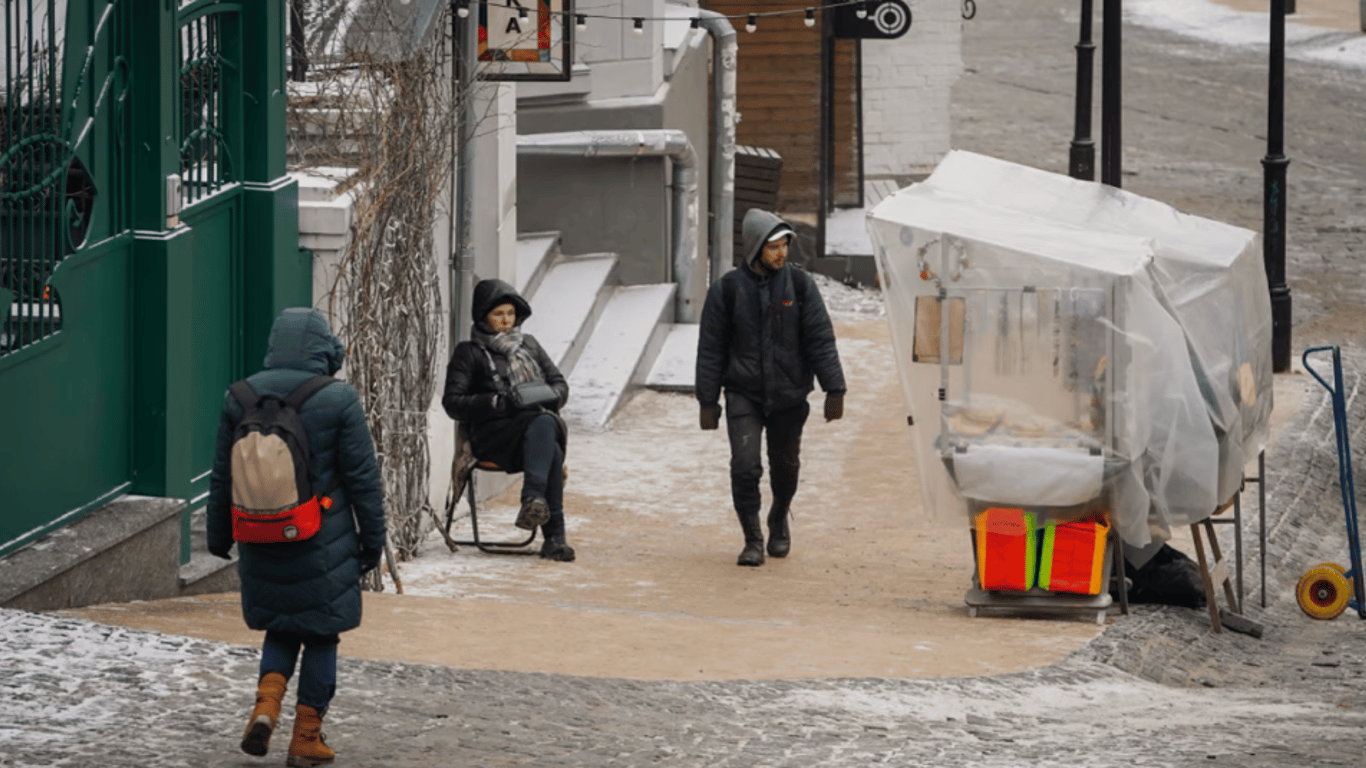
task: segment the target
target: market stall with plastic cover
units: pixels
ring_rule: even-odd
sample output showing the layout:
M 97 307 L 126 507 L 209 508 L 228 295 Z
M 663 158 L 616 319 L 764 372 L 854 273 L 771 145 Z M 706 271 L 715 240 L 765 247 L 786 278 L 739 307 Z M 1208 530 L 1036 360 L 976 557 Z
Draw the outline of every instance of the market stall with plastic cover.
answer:
M 1037 522 L 1104 511 L 1129 546 L 1169 539 L 1172 527 L 1204 520 L 1239 489 L 1245 462 L 1260 452 L 1266 441 L 1271 404 L 1270 308 L 1255 232 L 1181 213 L 1161 203 L 1119 190 L 965 152 L 952 152 L 927 180 L 890 196 L 869 212 L 868 221 L 918 458 L 926 511 L 968 517 L 987 504 L 1011 504 L 1035 508 Z

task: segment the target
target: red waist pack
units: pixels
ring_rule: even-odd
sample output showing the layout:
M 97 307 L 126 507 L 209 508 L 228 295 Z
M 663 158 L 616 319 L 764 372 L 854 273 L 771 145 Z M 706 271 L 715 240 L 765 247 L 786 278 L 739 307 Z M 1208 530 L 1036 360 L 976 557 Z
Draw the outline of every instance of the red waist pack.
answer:
M 313 497 L 304 503 L 290 509 L 266 513 L 245 511 L 232 506 L 232 517 L 233 537 L 235 541 L 249 543 L 280 543 L 305 540 L 316 534 L 321 526 L 322 513 L 332 505 L 331 499 Z

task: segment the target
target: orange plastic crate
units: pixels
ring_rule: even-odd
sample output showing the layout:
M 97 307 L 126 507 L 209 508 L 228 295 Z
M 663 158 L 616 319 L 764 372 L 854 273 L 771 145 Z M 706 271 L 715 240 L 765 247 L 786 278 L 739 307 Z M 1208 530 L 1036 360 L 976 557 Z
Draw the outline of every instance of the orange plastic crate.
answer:
M 1102 520 L 1091 519 L 1071 522 L 1050 522 L 1045 525 L 1038 579 L 1039 587 L 1052 591 L 1092 595 L 1099 594 L 1102 588 L 1102 573 L 1109 526 Z
M 1035 584 L 1038 541 L 1034 514 L 1023 509 L 993 507 L 979 514 L 974 520 L 979 584 L 983 589 L 993 591 L 1027 591 Z

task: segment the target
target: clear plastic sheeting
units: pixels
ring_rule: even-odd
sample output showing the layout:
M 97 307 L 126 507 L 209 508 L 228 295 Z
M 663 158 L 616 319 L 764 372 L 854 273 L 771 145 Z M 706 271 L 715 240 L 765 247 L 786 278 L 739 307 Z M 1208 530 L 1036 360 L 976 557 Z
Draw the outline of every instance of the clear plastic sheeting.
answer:
M 925 509 L 937 517 L 974 515 L 991 506 L 1029 507 L 1040 523 L 1106 512 L 1129 545 L 1169 539 L 1171 528 L 1207 518 L 1241 487 L 1244 464 L 1262 450 L 1268 436 L 1272 386 L 1270 306 L 1255 232 L 1184 214 L 1135 194 L 957 150 L 949 154 L 928 179 L 884 199 L 867 217 L 922 477 Z

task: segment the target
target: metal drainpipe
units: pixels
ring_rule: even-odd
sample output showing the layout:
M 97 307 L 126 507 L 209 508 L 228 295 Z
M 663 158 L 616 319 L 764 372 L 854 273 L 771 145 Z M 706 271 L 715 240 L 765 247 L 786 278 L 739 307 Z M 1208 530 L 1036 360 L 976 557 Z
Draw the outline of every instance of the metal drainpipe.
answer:
M 470 337 L 474 262 L 471 213 L 475 182 L 474 150 L 475 126 L 478 116 L 474 104 L 477 60 L 478 26 L 476 18 L 452 16 L 455 38 L 459 43 L 453 48 L 456 55 L 456 76 L 452 85 L 452 96 L 459 99 L 459 115 L 454 138 L 456 158 L 453 180 L 451 259 L 448 274 L 450 305 L 448 356 L 459 342 Z
M 693 267 L 697 259 L 697 246 L 694 235 L 699 220 L 696 162 L 696 155 L 686 134 L 682 130 L 666 129 L 628 131 L 577 131 L 518 135 L 517 155 L 537 156 L 622 157 L 648 156 L 667 157 L 673 161 L 672 205 L 673 209 L 673 280 L 678 287 L 675 293 L 675 322 L 698 322 L 701 310 L 691 300 L 693 282 L 696 278 Z
M 697 9 L 701 25 L 713 38 L 712 63 L 713 88 L 712 137 L 715 149 L 712 153 L 709 177 L 712 217 L 710 231 L 710 282 L 718 279 L 731 268 L 733 259 L 733 240 L 736 126 L 740 119 L 737 109 L 737 93 L 736 72 L 738 49 L 735 30 L 723 14 L 705 9 Z

